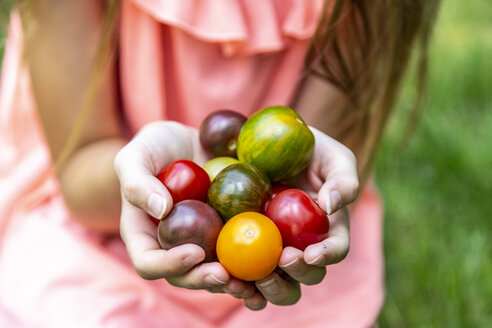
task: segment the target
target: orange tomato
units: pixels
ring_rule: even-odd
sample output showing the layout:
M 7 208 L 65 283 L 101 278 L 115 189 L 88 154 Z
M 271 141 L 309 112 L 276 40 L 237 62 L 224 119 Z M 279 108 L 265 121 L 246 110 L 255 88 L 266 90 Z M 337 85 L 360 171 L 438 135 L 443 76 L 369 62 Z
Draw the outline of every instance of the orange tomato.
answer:
M 220 233 L 217 242 L 217 254 L 219 261 L 230 274 L 240 279 L 247 281 L 255 281 L 263 278 L 270 274 L 277 266 L 282 250 L 282 240 L 280 232 L 274 223 L 267 217 L 259 213 L 253 212 L 243 212 L 233 217 L 225 224 Z

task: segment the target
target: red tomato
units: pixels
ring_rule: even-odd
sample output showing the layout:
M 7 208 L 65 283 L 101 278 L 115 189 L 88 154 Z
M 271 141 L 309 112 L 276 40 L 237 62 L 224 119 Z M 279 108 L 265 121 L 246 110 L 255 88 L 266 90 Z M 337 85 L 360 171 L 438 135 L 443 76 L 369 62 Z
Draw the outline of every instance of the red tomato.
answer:
M 190 160 L 181 159 L 173 162 L 168 165 L 158 174 L 157 178 L 164 184 L 171 194 L 174 203 L 177 203 L 183 200 L 190 199 L 200 200 L 201 201 L 206 202 L 208 190 L 210 186 L 210 179 L 206 171 Z
M 291 187 L 281 183 L 276 183 L 272 185 L 272 194 L 271 199 L 272 199 L 276 196 L 281 192 L 293 188 Z
M 308 246 L 312 244 L 317 243 L 327 238 L 329 229 L 329 221 L 325 212 L 312 200 L 308 194 L 301 190 L 297 189 L 289 189 L 279 193 L 269 204 L 266 211 L 266 216 L 270 218 L 277 226 L 281 233 L 284 247 L 291 246 L 303 251 Z
M 281 192 L 285 190 L 291 189 L 292 187 L 286 185 L 281 183 L 273 183 L 272 186 L 272 193 L 270 198 L 265 204 L 265 208 L 263 212 L 264 213 L 266 212 L 266 208 L 267 208 L 271 200 L 275 197 Z

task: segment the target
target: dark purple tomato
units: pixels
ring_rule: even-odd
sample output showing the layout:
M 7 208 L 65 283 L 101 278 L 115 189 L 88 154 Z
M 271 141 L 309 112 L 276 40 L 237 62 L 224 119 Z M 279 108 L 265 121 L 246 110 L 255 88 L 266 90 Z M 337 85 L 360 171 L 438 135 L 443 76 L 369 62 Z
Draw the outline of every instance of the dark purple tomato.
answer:
M 212 113 L 205 118 L 200 127 L 199 135 L 202 146 L 215 157 L 227 156 L 230 157 L 236 157 L 237 140 L 241 127 L 248 118 L 237 112 L 230 110 L 219 110 Z
M 195 244 L 204 249 L 206 256 L 203 262 L 211 262 L 217 260 L 216 251 L 216 244 L 218 236 L 223 226 L 223 222 L 215 210 L 207 204 L 197 200 L 185 200 L 176 204 L 168 215 L 159 223 L 158 230 L 158 239 L 162 248 L 167 250 L 177 246 L 189 243 Z

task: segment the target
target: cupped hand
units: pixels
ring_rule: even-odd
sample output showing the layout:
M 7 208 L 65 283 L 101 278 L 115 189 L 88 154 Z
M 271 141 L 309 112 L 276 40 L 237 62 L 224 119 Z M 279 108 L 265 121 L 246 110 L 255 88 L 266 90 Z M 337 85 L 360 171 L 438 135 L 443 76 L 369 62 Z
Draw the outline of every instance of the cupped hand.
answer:
M 120 233 L 135 268 L 139 275 L 146 279 L 154 279 L 165 278 L 173 285 L 191 289 L 205 289 L 214 286 L 221 286 L 227 283 L 230 277 L 226 270 L 217 262 L 197 265 L 205 258 L 205 252 L 199 246 L 192 244 L 186 244 L 167 250 L 161 249 L 157 237 L 155 222 L 149 219 L 148 214 L 160 219 L 166 216 L 173 207 L 173 201 L 169 192 L 156 176 L 166 165 L 175 160 L 184 158 L 200 163 L 206 162 L 207 156 L 198 144 L 198 131 L 175 122 L 161 121 L 148 124 L 117 154 L 113 163 L 121 185 L 122 207 L 120 222 Z
M 167 189 L 155 176 L 168 164 L 176 159 L 189 159 L 199 164 L 203 164 L 208 160 L 208 156 L 200 145 L 197 130 L 175 122 L 162 121 L 148 124 L 117 154 L 113 163 L 120 181 L 122 201 L 122 210 L 120 222 L 120 233 L 136 271 L 142 278 L 150 280 L 164 278 L 172 285 L 190 289 L 206 289 L 216 292 L 226 292 L 236 297 L 244 298 L 246 302 L 257 299 L 259 294 L 252 283 L 247 283 L 231 277 L 219 262 L 201 263 L 205 257 L 203 249 L 193 244 L 182 245 L 168 250 L 161 249 L 157 237 L 156 227 L 148 215 L 161 219 L 169 213 L 173 206 L 173 200 Z M 260 294 L 262 303 L 264 298 Z
M 315 138 L 315 148 L 313 157 L 308 168 L 299 175 L 287 182 L 287 184 L 302 189 L 318 202 L 319 206 L 330 215 L 330 229 L 328 237 L 321 242 L 308 246 L 303 252 L 293 247 L 284 248 L 279 263 L 280 269 L 261 280 L 256 282 L 256 286 L 266 300 L 271 303 L 278 305 L 288 305 L 296 303 L 301 296 L 300 284 L 312 285 L 320 283 L 326 274 L 326 265 L 337 263 L 344 259 L 348 253 L 350 244 L 349 227 L 349 214 L 345 206 L 354 201 L 357 197 L 359 188 L 356 159 L 352 152 L 345 146 L 312 127 Z
M 161 249 L 157 239 L 155 224 L 147 217 L 147 213 L 159 219 L 165 217 L 172 208 L 173 202 L 170 193 L 155 176 L 169 163 L 177 159 L 186 158 L 202 164 L 209 158 L 199 144 L 198 130 L 173 122 L 154 122 L 145 127 L 116 156 L 114 166 L 120 180 L 122 199 L 122 211 L 120 225 L 120 232 L 137 273 L 146 279 L 166 278 L 172 285 L 190 289 L 206 289 L 212 292 L 225 292 L 235 297 L 244 299 L 244 304 L 254 311 L 264 308 L 268 302 L 280 305 L 294 304 L 300 298 L 300 283 L 311 285 L 319 283 L 324 277 L 326 265 L 338 262 L 346 256 L 349 246 L 349 223 L 347 210 L 337 211 L 354 200 L 358 191 L 358 184 L 355 157 L 347 148 L 317 130 L 313 129 L 316 140 L 315 150 L 309 167 L 300 175 L 288 182 L 306 191 L 319 202 L 320 207 L 328 213 L 334 213 L 330 218 L 331 228 L 328 238 L 322 242 L 310 246 L 303 252 L 291 247 L 285 248 L 281 256 L 278 270 L 262 280 L 252 283 L 242 281 L 230 276 L 219 262 L 198 264 L 206 257 L 204 251 L 198 245 L 188 244 L 165 250 Z

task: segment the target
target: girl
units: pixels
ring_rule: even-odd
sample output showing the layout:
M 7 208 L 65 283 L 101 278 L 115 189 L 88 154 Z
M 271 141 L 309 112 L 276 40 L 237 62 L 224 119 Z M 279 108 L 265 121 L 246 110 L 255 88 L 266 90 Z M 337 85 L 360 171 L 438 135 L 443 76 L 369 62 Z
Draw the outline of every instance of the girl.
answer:
M 276 1 L 217 0 L 161 1 L 142 0 L 110 1 L 45 1 L 23 1 L 11 17 L 0 91 L 0 179 L 0 325 L 9 326 L 238 327 L 244 326 L 275 327 L 367 327 L 374 323 L 383 300 L 381 238 L 382 205 L 369 177 L 370 164 L 392 105 L 412 47 L 418 38 L 424 54 L 435 6 L 432 1 Z M 290 182 L 312 193 L 329 216 L 332 226 L 329 238 L 302 251 L 285 247 L 276 273 L 252 284 L 231 277 L 219 263 L 198 264 L 204 258 L 203 250 L 190 243 L 164 252 L 155 240 L 155 227 L 144 212 L 162 219 L 174 205 L 167 190 L 153 177 L 173 159 L 188 158 L 203 163 L 207 158 L 198 143 L 196 127 L 213 109 L 232 108 L 248 115 L 267 105 L 292 105 L 313 128 L 317 143 L 312 162 L 303 174 Z M 347 210 L 346 206 L 356 198 L 359 189 L 358 174 L 363 184 L 358 200 Z

